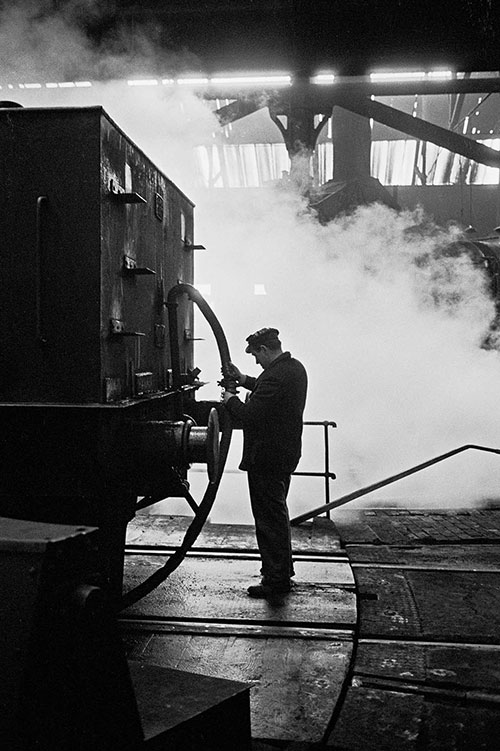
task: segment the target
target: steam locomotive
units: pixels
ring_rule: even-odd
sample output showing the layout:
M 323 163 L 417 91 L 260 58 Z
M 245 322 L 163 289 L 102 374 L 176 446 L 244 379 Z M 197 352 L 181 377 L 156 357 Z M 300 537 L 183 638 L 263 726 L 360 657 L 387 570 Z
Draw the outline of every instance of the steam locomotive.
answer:
M 485 237 L 480 237 L 474 232 L 465 231 L 459 239 L 436 250 L 436 254 L 446 258 L 456 258 L 463 257 L 468 258 L 473 267 L 478 268 L 484 275 L 486 292 L 491 298 L 494 304 L 494 314 L 481 343 L 483 349 L 498 349 L 499 344 L 500 314 L 500 235 L 496 234 Z M 437 285 L 433 291 L 436 304 L 441 304 L 449 302 L 440 298 L 446 297 L 446 289 L 443 293 Z
M 225 335 L 210 307 L 193 286 L 193 204 L 118 127 L 101 107 L 41 109 L 3 106 L 0 110 L 0 207 L 2 286 L 0 400 L 2 469 L 0 473 L 0 516 L 44 522 L 87 525 L 99 527 L 101 575 L 116 597 L 121 587 L 125 530 L 137 508 L 171 496 L 184 497 L 195 512 L 196 525 L 200 525 L 215 497 L 230 439 L 230 428 L 221 405 L 195 399 L 202 384 L 193 360 L 193 304 L 198 305 L 213 330 L 223 369 L 230 358 Z M 187 472 L 193 462 L 205 463 L 208 473 L 207 489 L 200 504 L 190 496 Z
M 456 253 L 463 253 L 469 256 L 473 264 L 482 268 L 485 270 L 489 284 L 489 290 L 492 297 L 495 301 L 498 309 L 500 304 L 500 235 L 497 234 L 486 237 L 465 236 L 455 244 Z

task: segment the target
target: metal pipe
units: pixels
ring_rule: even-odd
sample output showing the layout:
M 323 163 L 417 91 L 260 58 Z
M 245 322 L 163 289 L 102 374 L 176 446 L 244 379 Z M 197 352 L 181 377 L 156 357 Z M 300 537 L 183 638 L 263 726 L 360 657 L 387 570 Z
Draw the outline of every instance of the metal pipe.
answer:
M 363 488 L 348 494 L 336 500 L 293 518 L 290 524 L 295 525 L 319 515 L 331 509 L 336 508 L 371 492 L 381 488 L 442 461 L 466 450 L 471 449 L 500 454 L 500 449 L 491 448 L 472 444 L 468 444 L 436 457 L 402 472 Z
M 328 424 L 324 424 L 324 447 L 325 469 L 325 496 L 326 504 L 328 505 L 330 501 L 329 474 L 329 445 L 328 428 Z M 326 513 L 328 518 L 330 518 L 329 509 Z
M 36 321 L 36 337 L 41 344 L 45 344 L 46 340 L 43 329 L 43 317 L 42 304 L 43 288 L 42 279 L 45 257 L 44 234 L 44 218 L 48 202 L 48 197 L 43 195 L 37 197 L 36 210 L 36 236 L 35 259 L 36 288 L 35 295 Z

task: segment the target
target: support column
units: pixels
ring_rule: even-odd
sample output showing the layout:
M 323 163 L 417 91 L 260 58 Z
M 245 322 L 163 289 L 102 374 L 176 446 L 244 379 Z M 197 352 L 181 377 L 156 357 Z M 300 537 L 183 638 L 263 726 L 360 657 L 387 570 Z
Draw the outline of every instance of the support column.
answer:
M 294 87 L 290 92 L 288 103 L 285 112 L 286 124 L 281 120 L 270 105 L 269 110 L 270 115 L 282 134 L 290 159 L 290 178 L 302 194 L 307 194 L 312 187 L 311 160 L 314 154 L 317 139 L 323 127 L 328 120 L 328 116 L 323 116 L 318 125 L 315 125 L 315 113 L 309 100 L 305 99 L 305 90 L 301 87 Z
M 347 181 L 355 179 L 368 179 L 371 174 L 371 131 L 369 119 L 338 106 L 334 106 L 332 112 L 332 135 L 334 150 L 333 181 Z

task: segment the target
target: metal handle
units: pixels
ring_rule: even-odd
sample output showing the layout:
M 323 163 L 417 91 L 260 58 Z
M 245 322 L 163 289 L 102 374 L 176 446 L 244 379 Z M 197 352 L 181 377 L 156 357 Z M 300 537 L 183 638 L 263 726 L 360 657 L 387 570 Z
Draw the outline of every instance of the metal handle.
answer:
M 42 305 L 43 286 L 42 283 L 42 275 L 44 259 L 44 217 L 46 213 L 46 208 L 48 204 L 48 200 L 47 196 L 38 196 L 36 206 L 36 237 L 35 260 L 35 306 L 36 328 L 36 337 L 43 345 L 47 341 L 43 334 Z

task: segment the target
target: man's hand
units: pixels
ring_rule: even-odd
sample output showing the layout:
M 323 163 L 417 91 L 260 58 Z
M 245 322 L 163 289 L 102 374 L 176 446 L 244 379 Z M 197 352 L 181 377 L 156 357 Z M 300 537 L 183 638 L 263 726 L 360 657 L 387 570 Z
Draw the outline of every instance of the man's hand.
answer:
M 230 362 L 226 367 L 226 371 L 225 375 L 232 379 L 236 380 L 239 384 L 243 385 L 246 379 L 246 375 L 241 372 L 237 366 Z
M 232 397 L 236 396 L 236 393 L 228 390 L 224 390 L 223 393 L 222 398 L 223 396 L 223 402 L 226 403 Z

